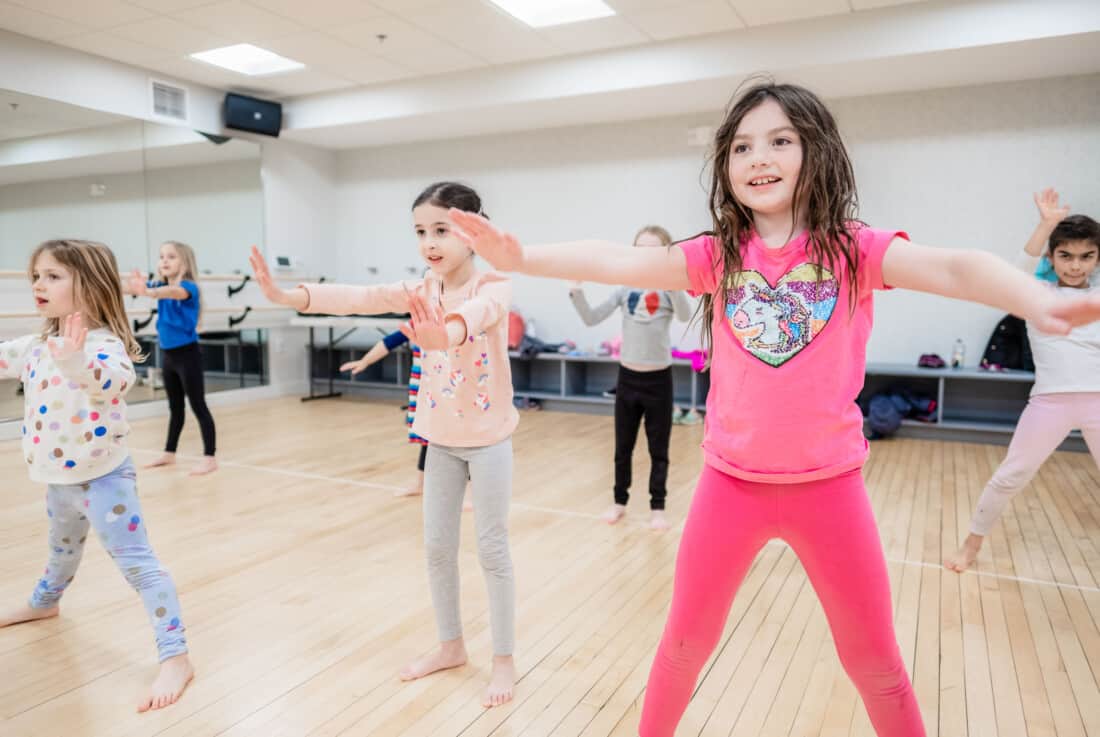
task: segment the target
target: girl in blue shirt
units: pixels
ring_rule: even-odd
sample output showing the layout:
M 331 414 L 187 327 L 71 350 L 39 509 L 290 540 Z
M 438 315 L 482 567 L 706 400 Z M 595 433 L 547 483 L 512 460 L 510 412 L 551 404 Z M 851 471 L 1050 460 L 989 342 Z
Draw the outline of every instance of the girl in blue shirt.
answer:
M 161 245 L 158 266 L 159 280 L 146 282 L 136 269 L 128 283 L 129 293 L 157 298 L 157 327 L 158 339 L 164 358 L 162 370 L 164 386 L 168 395 L 170 417 L 165 453 L 145 467 L 173 465 L 179 438 L 185 419 L 184 401 L 186 396 L 199 423 L 204 447 L 204 457 L 191 471 L 191 475 L 202 475 L 216 470 L 214 421 L 205 401 L 204 376 L 197 329 L 201 315 L 201 298 L 197 280 L 198 269 L 193 249 L 187 245 L 173 240 Z

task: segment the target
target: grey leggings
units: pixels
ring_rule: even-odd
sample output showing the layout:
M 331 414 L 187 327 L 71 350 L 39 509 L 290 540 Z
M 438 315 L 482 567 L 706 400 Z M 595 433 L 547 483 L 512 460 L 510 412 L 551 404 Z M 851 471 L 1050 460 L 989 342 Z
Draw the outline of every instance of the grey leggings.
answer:
M 510 438 L 491 446 L 467 448 L 443 446 L 433 443 L 428 446 L 425 475 L 424 508 L 424 534 L 430 587 L 441 642 L 450 641 L 462 636 L 458 558 L 463 499 L 466 483 L 470 478 L 479 558 L 487 585 L 490 610 L 490 622 L 494 655 L 503 656 L 512 655 L 514 647 L 515 594 L 513 571 L 508 541 L 508 517 L 513 471 L 512 445 Z

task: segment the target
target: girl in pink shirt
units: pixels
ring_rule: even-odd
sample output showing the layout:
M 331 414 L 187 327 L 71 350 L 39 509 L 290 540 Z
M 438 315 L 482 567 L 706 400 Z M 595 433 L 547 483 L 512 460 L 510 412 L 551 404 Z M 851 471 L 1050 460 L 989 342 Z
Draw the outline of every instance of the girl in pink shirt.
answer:
M 250 259 L 258 283 L 268 300 L 306 312 L 342 314 L 412 313 L 412 321 L 402 329 L 422 350 L 420 385 L 413 432 L 429 442 L 425 467 L 424 526 L 430 588 L 441 642 L 440 649 L 411 662 L 400 675 L 406 681 L 465 664 L 467 658 L 460 619 L 458 556 L 462 506 L 467 477 L 471 480 L 479 558 L 487 583 L 494 654 L 491 679 L 483 703 L 489 708 L 511 701 L 515 677 L 513 660 L 515 600 L 507 521 L 512 482 L 511 436 L 519 420 L 514 406 L 507 343 L 507 318 L 511 297 L 511 280 L 498 273 L 477 271 L 472 250 L 454 233 L 450 211 L 481 213 L 481 200 L 473 189 L 461 184 L 444 182 L 431 185 L 413 202 L 413 221 L 421 255 L 430 269 L 423 279 L 376 286 L 302 285 L 286 292 L 275 285 L 263 257 L 254 247 Z
M 926 733 L 893 629 L 891 595 L 883 551 L 860 470 L 869 451 L 855 399 L 863 383 L 874 290 L 901 287 L 986 303 L 1021 315 L 1056 334 L 1100 317 L 1100 298 L 1062 299 L 993 255 L 984 252 L 917 246 L 902 231 L 873 229 L 856 220 L 856 191 L 852 167 L 832 115 L 812 92 L 797 86 L 766 83 L 750 87 L 735 101 L 715 136 L 711 191 L 713 231 L 667 249 L 640 249 L 589 241 L 526 248 L 478 216 L 451 212 L 467 241 L 497 268 L 535 275 L 669 290 L 686 289 L 701 295 L 712 364 L 704 440 L 705 462 L 679 548 L 671 609 L 649 678 L 639 732 L 645 737 L 672 736 L 692 694 L 698 674 L 720 638 L 735 593 L 759 549 L 772 537 L 786 541 L 799 557 L 823 605 L 842 663 L 861 695 L 878 736 L 915 737 Z

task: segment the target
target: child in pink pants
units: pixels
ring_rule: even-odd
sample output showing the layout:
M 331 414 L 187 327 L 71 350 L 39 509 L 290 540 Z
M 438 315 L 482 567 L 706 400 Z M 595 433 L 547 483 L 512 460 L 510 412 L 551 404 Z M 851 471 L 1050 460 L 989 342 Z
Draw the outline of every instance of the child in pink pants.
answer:
M 691 292 L 703 296 L 702 311 L 712 362 L 703 447 L 705 462 L 680 545 L 670 614 L 652 667 L 639 728 L 641 737 L 672 737 L 705 662 L 717 642 L 736 591 L 758 550 L 771 538 L 786 540 L 797 553 L 824 607 L 842 663 L 861 695 L 879 737 L 921 737 L 926 732 L 894 632 L 890 590 L 883 551 L 860 471 L 869 452 L 856 399 L 864 382 L 866 346 L 873 322 L 873 292 L 893 286 L 981 302 L 1025 316 L 1053 334 L 1100 318 L 1100 300 L 1056 297 L 1040 284 L 989 253 L 918 246 L 901 231 L 873 229 L 855 219 L 855 176 L 832 115 L 811 91 L 792 85 L 762 83 L 742 92 L 715 135 L 710 204 L 714 231 L 667 248 L 637 249 L 593 240 L 528 247 L 479 216 L 451 211 L 464 239 L 497 269 L 539 276 Z
M 1027 486 L 1042 465 L 1073 429 L 1080 429 L 1095 461 L 1100 465 L 1100 325 L 1094 323 L 1075 328 L 1067 335 L 1049 334 L 1029 321 L 1028 333 L 1036 368 L 1036 379 L 1029 402 L 1019 421 L 1006 457 L 984 489 L 970 523 L 970 533 L 957 552 L 945 561 L 945 567 L 960 573 L 973 564 L 986 537 L 1012 498 Z M 1100 287 L 1092 285 L 1100 254 L 1100 223 L 1084 215 L 1067 215 L 1067 209 L 1059 207 L 1057 193 L 1047 190 L 1035 196 L 1040 213 L 1040 223 L 1025 249 L 1024 266 L 1032 272 L 1045 244 L 1058 283 L 1048 285 L 1051 290 L 1073 294 L 1100 293 Z

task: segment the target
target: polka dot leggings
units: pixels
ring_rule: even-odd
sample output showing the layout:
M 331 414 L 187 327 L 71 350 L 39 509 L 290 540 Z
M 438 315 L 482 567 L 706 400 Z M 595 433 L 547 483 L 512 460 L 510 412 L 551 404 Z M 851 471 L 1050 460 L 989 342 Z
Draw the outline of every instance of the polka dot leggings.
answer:
M 119 570 L 141 597 L 154 629 L 160 661 L 187 652 L 177 593 L 173 582 L 167 571 L 163 569 L 150 545 L 136 490 L 136 471 L 129 457 L 117 469 L 93 481 L 71 485 L 49 485 L 47 491 L 47 513 L 49 517 L 49 556 L 46 569 L 29 601 L 31 608 L 49 608 L 55 606 L 74 578 L 82 556 L 89 527 L 93 528 Z

